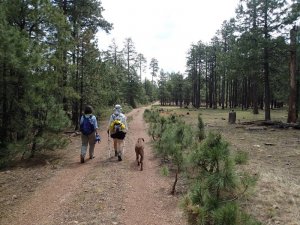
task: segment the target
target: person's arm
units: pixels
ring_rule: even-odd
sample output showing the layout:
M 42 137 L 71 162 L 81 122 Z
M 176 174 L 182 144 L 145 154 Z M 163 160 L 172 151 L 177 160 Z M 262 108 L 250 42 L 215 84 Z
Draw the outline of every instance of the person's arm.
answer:
M 80 119 L 80 126 L 83 122 L 83 116 L 85 115 L 82 115 Z
M 108 124 L 107 131 L 108 135 L 110 131 L 110 124 L 111 124 L 113 120 L 112 115 L 111 114 Z
M 98 133 L 99 128 L 98 125 L 97 119 L 96 116 L 93 116 L 92 119 L 93 124 L 95 128 L 95 145 L 98 141 L 98 143 L 101 141 L 100 136 Z
M 96 116 L 93 116 L 92 118 L 93 124 L 95 128 L 96 134 L 98 133 L 98 125 L 97 121 Z
M 124 119 L 123 117 L 124 122 L 123 122 L 125 125 L 125 131 L 128 132 L 127 118 L 124 114 Z
M 126 131 L 127 133 L 128 131 L 127 119 L 125 117 L 125 121 Z

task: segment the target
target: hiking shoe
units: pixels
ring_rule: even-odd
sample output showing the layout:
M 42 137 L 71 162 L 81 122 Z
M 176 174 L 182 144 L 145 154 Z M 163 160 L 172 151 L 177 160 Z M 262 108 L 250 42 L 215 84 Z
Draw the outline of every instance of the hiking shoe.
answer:
M 118 161 L 122 161 L 122 158 L 120 154 L 118 156 Z
M 91 156 L 88 158 L 92 159 L 96 157 L 95 156 Z
M 81 154 L 80 156 L 80 162 L 83 163 L 84 163 L 84 158 Z

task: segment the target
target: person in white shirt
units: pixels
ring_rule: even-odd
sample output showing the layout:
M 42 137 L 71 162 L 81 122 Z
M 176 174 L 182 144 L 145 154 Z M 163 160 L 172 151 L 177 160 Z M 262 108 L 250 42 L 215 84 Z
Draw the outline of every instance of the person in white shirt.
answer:
M 115 105 L 115 106 L 113 114 L 111 115 L 109 120 L 107 132 L 113 140 L 115 153 L 115 156 L 117 156 L 119 161 L 122 161 L 122 147 L 124 147 L 124 139 L 128 130 L 127 122 L 126 117 L 122 112 L 122 108 L 120 104 Z

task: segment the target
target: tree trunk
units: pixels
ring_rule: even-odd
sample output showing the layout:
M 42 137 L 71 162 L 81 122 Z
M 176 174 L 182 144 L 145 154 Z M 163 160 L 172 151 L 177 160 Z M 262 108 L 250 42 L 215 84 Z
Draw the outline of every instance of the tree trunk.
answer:
M 235 124 L 236 122 L 236 111 L 235 113 L 233 109 L 230 113 L 229 111 L 229 116 L 228 123 L 231 124 Z
M 175 180 L 172 187 L 171 194 L 174 195 L 175 193 L 177 181 L 178 181 L 178 177 L 179 169 L 177 168 L 175 175 Z
M 230 89 L 229 92 L 230 90 L 229 95 L 229 108 L 233 108 L 233 80 L 230 80 L 230 87 L 229 87 Z
M 2 104 L 2 113 L 1 111 L 2 116 L 1 133 L 0 131 L 1 139 L 5 141 L 7 139 L 7 135 L 8 123 L 7 119 L 6 119 L 8 115 L 7 98 L 7 85 L 6 70 L 6 66 L 5 59 L 3 63 L 2 74 L 2 88 L 3 86 L 2 95 L 2 100 L 1 98 Z
M 193 95 L 192 103 L 193 101 L 193 105 L 196 109 L 197 108 L 196 99 L 197 98 L 196 95 L 197 95 L 196 92 L 197 94 L 196 83 L 196 78 L 195 65 L 193 65 L 193 70 L 192 75 L 193 79 L 192 77 L 193 81 L 193 93 L 192 97 Z
M 225 108 L 228 108 L 229 94 L 229 82 L 227 79 L 226 84 L 226 90 L 225 94 L 226 92 L 225 97 Z
M 222 85 L 221 90 L 222 88 L 221 95 L 221 106 L 223 110 L 225 107 L 225 86 L 226 72 L 224 71 L 222 79 Z
M 198 63 L 199 63 L 198 67 L 199 66 L 198 70 L 197 79 L 198 80 L 197 85 L 198 89 L 197 87 L 197 104 L 199 109 L 201 105 L 201 97 L 200 93 L 201 81 L 201 61 L 200 59 Z
M 252 82 L 253 82 L 252 87 L 252 94 L 253 110 L 253 114 L 259 114 L 258 107 L 258 101 L 257 90 L 257 86 L 256 77 L 251 78 L 253 79 Z
M 213 64 L 213 75 L 214 79 L 213 86 L 213 108 L 216 109 L 217 109 L 217 103 L 218 99 L 217 98 L 218 94 L 217 85 L 218 82 L 217 81 L 216 63 L 216 55 L 214 59 L 215 60 Z
M 206 103 L 206 108 L 208 108 L 208 67 L 207 58 L 206 58 L 205 73 L 205 84 L 206 90 L 205 88 L 206 97 L 205 95 Z
M 63 50 L 63 57 L 62 55 L 63 61 L 63 65 L 62 74 L 63 72 L 62 79 L 62 87 L 63 89 L 67 87 L 67 51 L 65 50 Z M 67 5 L 67 0 L 62 0 L 59 2 L 59 6 L 61 10 L 62 9 L 65 16 L 69 15 L 68 14 Z M 68 102 L 67 98 L 64 93 L 62 98 L 63 108 L 66 113 L 68 110 Z
M 264 103 L 265 107 L 265 120 L 271 120 L 270 109 L 270 93 L 269 74 L 269 48 L 268 44 L 269 40 L 269 35 L 268 28 L 269 30 L 268 23 L 268 17 L 267 6 L 265 6 L 264 15 L 264 37 L 266 44 L 265 42 L 264 51 L 264 64 L 263 62 L 264 68 L 264 77 L 265 99 Z
M 290 123 L 296 123 L 297 120 L 296 105 L 297 92 L 296 81 L 296 41 L 297 27 L 295 26 L 291 29 L 290 34 L 290 49 L 291 47 L 290 54 L 290 61 L 289 65 L 290 69 L 290 89 L 289 102 L 288 117 L 287 122 Z
M 238 83 L 237 79 L 235 79 L 234 84 L 234 108 L 238 106 L 239 101 L 238 100 Z
M 242 88 L 241 93 L 242 91 L 242 97 L 241 102 L 242 110 L 246 109 L 245 108 L 246 103 L 245 105 L 246 102 L 246 87 L 247 83 L 246 82 L 246 78 L 244 78 L 242 84 Z
M 210 69 L 209 84 L 209 108 L 212 108 L 213 104 L 213 93 L 214 93 L 213 89 L 214 85 L 213 86 L 214 82 L 213 73 L 212 64 L 210 64 L 210 68 L 208 69 Z

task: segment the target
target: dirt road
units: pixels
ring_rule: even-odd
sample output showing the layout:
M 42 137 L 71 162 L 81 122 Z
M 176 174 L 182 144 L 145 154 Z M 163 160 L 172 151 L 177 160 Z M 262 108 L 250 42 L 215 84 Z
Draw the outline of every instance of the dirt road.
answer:
M 105 124 L 101 128 L 102 143 L 96 145 L 94 160 L 88 160 L 83 164 L 79 164 L 80 136 L 73 138 L 68 151 L 69 160 L 58 167 L 49 162 L 47 166 L 31 169 L 35 171 L 22 174 L 30 174 L 27 180 L 21 179 L 22 169 L 5 172 L 1 172 L 1 180 L 15 179 L 14 193 L 9 192 L 9 184 L 4 185 L 0 179 L 0 193 L 7 196 L 1 200 L 7 205 L 7 212 L 1 210 L 0 225 L 46 225 L 69 224 L 87 224 L 92 225 L 96 224 L 143 225 L 186 224 L 178 205 L 179 198 L 169 195 L 172 180 L 160 174 L 159 162 L 154 156 L 152 152 L 145 122 L 143 120 L 143 114 L 144 108 L 134 110 L 126 116 L 129 118 L 129 131 L 126 138 L 124 161 L 118 162 L 116 157 L 108 158 L 108 140 Z M 138 137 L 143 137 L 145 141 L 145 148 L 144 171 L 140 171 L 135 162 L 134 144 Z M 27 191 L 28 183 L 38 175 L 42 176 L 48 171 L 54 171 L 48 179 L 40 177 L 41 183 Z

